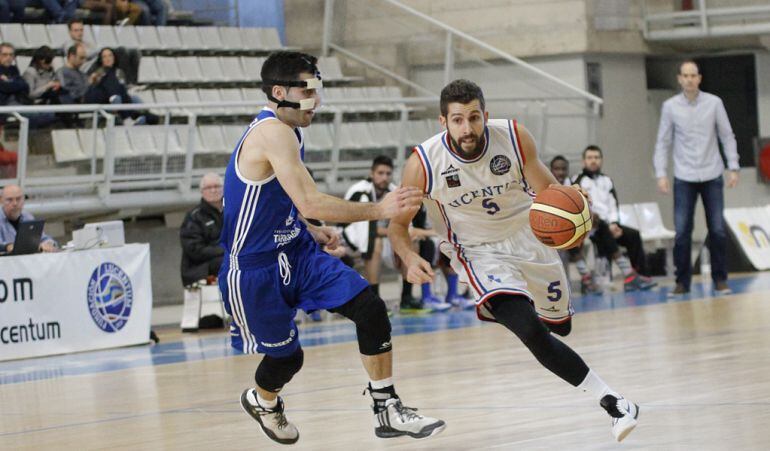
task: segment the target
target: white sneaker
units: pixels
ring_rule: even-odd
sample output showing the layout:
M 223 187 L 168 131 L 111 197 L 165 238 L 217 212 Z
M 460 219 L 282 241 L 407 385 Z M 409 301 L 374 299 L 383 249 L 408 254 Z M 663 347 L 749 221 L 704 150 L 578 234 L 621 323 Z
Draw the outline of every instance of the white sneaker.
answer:
M 296 443 L 299 438 L 299 432 L 295 425 L 288 421 L 284 413 L 284 405 L 282 399 L 278 396 L 276 408 L 268 409 L 263 407 L 258 403 L 255 388 L 245 390 L 242 394 L 240 401 L 243 410 L 258 422 L 263 433 L 269 438 L 278 443 L 288 445 Z
M 385 408 L 379 412 L 374 414 L 375 435 L 381 438 L 389 438 L 407 435 L 416 439 L 423 439 L 437 434 L 444 430 L 446 426 L 445 422 L 441 420 L 417 414 L 415 409 L 403 405 L 399 398 L 389 398 L 385 403 Z
M 608 413 L 612 418 L 612 431 L 615 438 L 618 442 L 622 441 L 636 426 L 639 413 L 639 406 L 622 397 L 618 397 L 611 395 L 606 395 L 601 399 L 600 404 Z

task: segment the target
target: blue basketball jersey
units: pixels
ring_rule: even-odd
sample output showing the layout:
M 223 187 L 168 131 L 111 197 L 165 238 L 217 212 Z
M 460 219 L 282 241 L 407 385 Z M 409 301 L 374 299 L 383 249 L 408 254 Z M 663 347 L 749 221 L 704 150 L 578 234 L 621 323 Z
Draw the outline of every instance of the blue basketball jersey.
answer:
M 298 212 L 292 201 L 282 187 L 274 174 L 262 181 L 251 181 L 242 176 L 237 168 L 238 157 L 244 141 L 250 132 L 263 121 L 278 120 L 274 111 L 266 107 L 257 116 L 248 127 L 237 144 L 226 169 L 224 183 L 224 216 L 221 243 L 227 253 L 228 265 L 234 270 L 243 265 L 257 264 L 257 262 L 292 244 L 304 235 L 308 234 L 305 224 L 297 218 Z M 298 127 L 294 130 L 300 145 L 301 158 L 304 158 L 303 134 Z

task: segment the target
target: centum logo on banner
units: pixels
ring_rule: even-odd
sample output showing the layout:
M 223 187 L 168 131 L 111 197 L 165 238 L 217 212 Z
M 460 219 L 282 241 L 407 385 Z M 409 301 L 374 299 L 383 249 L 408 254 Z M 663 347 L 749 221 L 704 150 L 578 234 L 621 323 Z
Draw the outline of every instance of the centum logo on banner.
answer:
M 105 262 L 98 266 L 91 275 L 87 291 L 87 296 L 89 311 L 96 325 L 105 332 L 112 333 L 116 332 L 124 327 L 130 315 L 133 301 L 133 291 L 130 279 L 122 269 L 113 263 Z
M 742 221 L 738 223 L 739 228 L 746 239 L 746 240 L 749 245 L 760 249 L 770 247 L 770 236 L 764 228 L 759 225 L 753 224 L 750 225 Z

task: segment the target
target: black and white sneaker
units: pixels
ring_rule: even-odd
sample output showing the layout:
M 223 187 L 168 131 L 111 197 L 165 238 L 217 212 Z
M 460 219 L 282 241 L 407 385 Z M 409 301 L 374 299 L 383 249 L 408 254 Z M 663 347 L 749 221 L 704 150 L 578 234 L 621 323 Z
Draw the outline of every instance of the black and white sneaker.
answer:
M 251 388 L 244 391 L 241 396 L 240 401 L 243 410 L 259 423 L 262 431 L 268 438 L 278 443 L 288 445 L 296 443 L 299 438 L 299 432 L 295 425 L 288 421 L 284 413 L 284 403 L 280 397 L 277 398 L 277 405 L 270 409 L 263 407 L 258 403 L 255 389 Z
M 408 436 L 417 439 L 422 439 L 430 437 L 439 433 L 445 429 L 446 425 L 444 421 L 437 419 L 420 415 L 416 413 L 416 409 L 404 406 L 398 397 L 387 399 L 382 407 L 374 415 L 374 424 L 376 437 L 385 438 L 389 438 L 403 436 Z
M 639 406 L 630 402 L 624 398 L 608 394 L 603 397 L 600 402 L 601 407 L 605 409 L 612 418 L 612 431 L 615 438 L 618 442 L 622 441 L 636 426 L 639 413 Z

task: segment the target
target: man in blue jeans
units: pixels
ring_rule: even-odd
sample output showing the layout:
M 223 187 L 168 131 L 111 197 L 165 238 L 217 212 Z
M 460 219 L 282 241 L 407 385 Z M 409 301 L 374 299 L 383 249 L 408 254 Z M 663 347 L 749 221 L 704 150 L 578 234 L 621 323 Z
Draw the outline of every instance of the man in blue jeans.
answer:
M 732 292 L 727 283 L 727 230 L 723 215 L 724 202 L 723 185 L 734 188 L 738 181 L 739 160 L 736 141 L 722 101 L 719 97 L 699 90 L 702 77 L 695 61 L 685 61 L 679 67 L 678 81 L 683 91 L 663 103 L 653 162 L 659 190 L 666 195 L 670 190 L 666 169 L 669 151 L 673 145 L 674 175 L 674 204 L 676 233 L 674 251 L 674 261 L 676 268 L 676 286 L 671 295 L 680 296 L 689 293 L 692 275 L 691 252 L 691 239 L 695 206 L 698 195 L 702 197 L 706 215 L 714 292 L 720 296 Z M 721 142 L 727 161 L 728 170 L 724 179 L 725 166 L 719 152 L 717 139 Z

